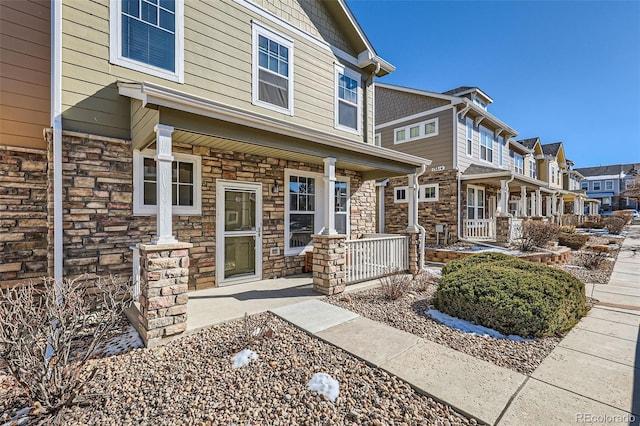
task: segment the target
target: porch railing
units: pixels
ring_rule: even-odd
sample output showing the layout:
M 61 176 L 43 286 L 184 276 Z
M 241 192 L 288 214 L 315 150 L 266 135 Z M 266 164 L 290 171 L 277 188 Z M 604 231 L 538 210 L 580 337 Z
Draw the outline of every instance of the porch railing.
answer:
M 401 236 L 381 235 L 383 236 L 346 241 L 346 273 L 345 282 L 348 284 L 378 278 L 394 270 L 404 271 L 409 269 L 408 249 L 409 247 L 409 237 L 405 236 Z
M 519 239 L 522 238 L 522 229 L 523 219 L 519 218 L 512 218 L 511 220 L 510 233 L 510 238 L 509 236 L 510 241 L 514 241 Z
M 492 240 L 496 238 L 496 224 L 495 219 L 464 219 L 464 234 L 465 238 L 469 239 L 482 240 Z

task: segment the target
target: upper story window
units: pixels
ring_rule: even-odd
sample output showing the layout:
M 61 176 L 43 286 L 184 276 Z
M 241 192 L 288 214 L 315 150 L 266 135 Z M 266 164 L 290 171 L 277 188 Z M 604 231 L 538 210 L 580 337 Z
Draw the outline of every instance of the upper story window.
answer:
M 530 158 L 529 161 L 529 176 L 532 178 L 537 178 L 536 163 L 536 162 L 535 158 Z
M 472 156 L 473 142 L 473 122 L 471 119 L 467 118 L 466 125 L 466 152 L 468 156 Z
M 397 144 L 412 141 L 418 139 L 430 137 L 438 135 L 438 118 L 434 118 L 429 120 L 394 129 L 394 143 Z
M 593 190 L 596 191 L 600 191 L 601 189 L 601 182 L 599 181 L 594 181 L 593 184 Z
M 473 100 L 474 103 L 479 106 L 485 110 L 487 109 L 487 103 L 481 100 L 476 97 L 474 97 Z
M 172 165 L 172 196 L 173 214 L 180 215 L 201 215 L 201 157 L 192 155 L 175 153 Z M 150 215 L 156 213 L 157 197 L 157 173 L 156 162 L 152 151 L 144 152 L 134 151 L 133 157 L 134 209 L 134 215 Z
M 498 141 L 499 153 L 498 162 L 500 167 L 504 166 L 503 165 L 503 152 L 504 138 L 500 136 L 497 140 Z
M 374 136 L 374 145 L 377 146 L 382 146 L 381 143 L 381 133 L 376 133 Z
M 286 38 L 254 22 L 253 27 L 253 53 L 252 86 L 252 100 L 254 104 L 293 116 L 293 41 Z
M 551 166 L 551 182 L 554 183 L 555 183 L 555 175 L 556 177 L 555 171 L 555 167 L 553 166 Z
M 346 130 L 360 134 L 361 111 L 360 104 L 360 87 L 361 75 L 356 72 L 336 64 L 335 71 L 336 90 L 335 99 L 336 103 L 335 108 L 335 127 L 338 129 Z
M 589 183 L 587 182 L 582 182 L 581 185 L 581 189 L 586 190 L 588 191 L 589 189 Z
M 110 6 L 110 62 L 115 64 L 177 82 L 184 83 L 183 62 L 183 2 L 170 0 L 112 0 Z
M 480 159 L 493 163 L 493 135 L 489 132 L 483 129 L 481 130 L 480 153 Z
M 614 189 L 614 182 L 612 180 L 609 180 L 605 181 L 605 190 L 609 191 L 613 191 Z
M 524 158 L 521 154 L 515 153 L 514 154 L 514 168 L 515 172 L 520 174 L 524 174 Z

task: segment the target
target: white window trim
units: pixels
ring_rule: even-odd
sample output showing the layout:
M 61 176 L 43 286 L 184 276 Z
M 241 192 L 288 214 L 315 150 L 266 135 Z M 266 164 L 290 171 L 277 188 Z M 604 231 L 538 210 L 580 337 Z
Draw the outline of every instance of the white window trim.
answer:
M 284 175 L 285 188 L 284 192 L 285 202 L 285 213 L 284 224 L 285 228 L 284 235 L 285 245 L 284 256 L 296 256 L 313 250 L 313 242 L 304 247 L 289 248 L 289 243 L 290 237 L 289 233 L 290 219 L 289 186 L 289 182 L 290 176 L 294 176 L 311 177 L 316 179 L 316 190 L 315 195 L 316 199 L 314 217 L 314 233 L 318 233 L 322 231 L 324 223 L 323 218 L 324 189 L 323 178 L 324 174 L 285 168 Z M 346 229 L 347 235 L 350 235 L 351 205 L 350 177 L 336 176 L 336 182 L 347 182 L 347 210 Z
M 408 186 L 398 186 L 400 187 L 395 187 L 393 188 L 394 198 L 394 203 L 407 203 L 408 201 Z M 398 196 L 398 191 L 399 191 L 404 189 L 405 193 L 405 198 L 403 199 L 399 199 Z
M 505 142 L 504 137 L 500 136 L 497 139 L 499 153 L 498 154 L 498 163 L 500 167 L 504 167 L 504 157 L 503 159 L 504 153 L 504 146 Z M 523 160 L 523 170 L 524 168 L 524 158 Z
M 525 167 L 525 159 L 523 155 L 518 153 L 514 153 L 514 172 L 518 173 L 519 174 L 524 175 L 525 170 L 524 165 Z M 522 159 L 522 167 L 518 169 L 517 162 L 518 157 Z
M 613 180 L 606 180 L 604 186 L 604 190 L 607 191 L 614 191 L 615 185 Z M 607 187 L 608 184 L 611 184 L 611 188 L 610 189 L 608 188 Z
M 382 134 L 380 133 L 375 133 L 374 136 L 374 146 L 378 146 L 381 147 L 382 145 Z
M 439 184 L 425 184 L 419 186 L 419 196 L 418 201 L 421 202 L 435 202 L 439 200 Z M 435 197 L 431 198 L 427 198 L 422 196 L 424 188 L 435 188 Z
M 134 187 L 133 206 L 133 214 L 137 216 L 148 216 L 157 214 L 157 205 L 144 205 L 144 174 L 143 170 L 145 158 L 154 158 L 155 154 L 155 150 L 148 150 L 142 151 L 135 150 L 133 153 L 133 183 Z M 202 181 L 201 172 L 201 156 L 175 153 L 173 155 L 175 161 L 189 162 L 194 164 L 194 206 L 172 206 L 172 214 L 177 215 L 192 216 L 201 215 L 201 203 L 202 199 L 201 194 Z
M 601 181 L 595 181 L 592 183 L 593 189 L 593 191 L 602 191 L 602 186 Z M 596 183 L 598 186 L 597 190 L 596 188 Z
M 400 144 L 417 140 L 431 137 L 439 135 L 439 121 L 438 117 L 436 117 L 431 119 L 416 123 L 414 123 L 401 127 L 396 128 L 393 130 L 394 138 L 394 144 Z M 431 123 L 435 123 L 435 132 L 427 135 L 424 132 L 424 126 Z M 415 127 L 419 127 L 421 133 L 416 137 L 410 138 L 410 129 Z M 404 140 L 398 141 L 397 138 L 397 132 L 405 129 L 405 135 L 407 136 Z
M 486 212 L 487 214 L 486 206 L 486 201 L 481 208 L 478 202 L 479 198 L 478 197 L 478 191 L 483 191 L 483 202 L 486 195 L 486 188 L 483 186 L 468 184 L 467 186 L 467 190 L 465 194 L 465 199 L 468 203 L 468 195 L 469 189 L 475 189 L 475 194 L 474 205 L 466 205 L 465 216 L 469 215 L 468 214 L 468 208 L 473 206 L 474 210 L 474 216 L 478 216 L 478 211 L 481 210 L 483 211 L 483 218 L 486 219 Z M 478 220 L 477 217 L 471 220 Z M 469 219 L 468 217 L 465 219 Z
M 293 40 L 252 19 L 252 104 L 261 107 L 292 116 L 294 115 L 294 45 Z M 288 73 L 289 86 L 288 95 L 288 102 L 289 108 L 282 108 L 264 101 L 259 100 L 259 67 L 258 62 L 259 58 L 258 51 L 259 46 L 258 39 L 259 34 L 266 37 L 288 48 L 289 52 Z
M 479 128 L 479 157 L 480 161 L 490 164 L 494 164 L 495 156 L 493 132 L 481 126 Z M 482 147 L 486 147 L 486 152 L 491 151 L 491 161 L 482 158 Z M 486 134 L 491 145 L 492 146 L 488 147 L 482 143 L 483 138 L 483 134 Z
M 334 66 L 334 125 L 335 130 L 340 130 L 359 135 L 362 135 L 362 75 L 355 71 L 340 64 L 336 63 Z M 356 129 L 355 129 L 339 124 L 339 74 L 343 74 L 348 77 L 358 82 L 357 97 Z M 347 102 L 349 105 L 354 105 L 348 102 Z
M 465 149 L 467 157 L 472 157 L 473 155 L 473 139 L 474 129 L 473 122 L 474 121 L 469 118 L 467 118 L 465 124 Z M 470 128 L 471 130 L 471 135 L 470 144 L 469 141 L 469 137 L 468 132 Z M 471 150 L 471 152 L 469 152 L 469 147 Z
M 110 0 L 109 4 L 110 16 L 109 24 L 110 26 L 110 44 L 109 48 L 110 58 L 110 63 L 147 74 L 152 75 L 168 80 L 180 83 L 184 83 L 184 3 L 181 1 L 175 1 L 175 16 L 176 20 L 175 25 L 175 72 L 173 72 L 122 56 L 122 39 L 121 34 L 122 30 L 121 9 L 122 2 L 119 0 Z

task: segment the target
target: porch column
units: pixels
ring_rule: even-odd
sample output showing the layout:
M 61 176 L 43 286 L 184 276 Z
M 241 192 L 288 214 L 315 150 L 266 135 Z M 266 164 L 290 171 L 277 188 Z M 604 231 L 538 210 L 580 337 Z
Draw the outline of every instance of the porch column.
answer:
M 554 215 L 558 214 L 557 213 L 557 205 L 558 201 L 557 198 L 557 194 L 554 193 L 552 196 L 551 210 L 551 214 Z
M 595 203 L 591 202 L 589 202 L 589 214 L 590 216 L 594 216 L 596 214 L 595 211 Z
M 522 185 L 521 190 L 521 198 L 520 203 L 521 217 L 527 217 L 527 198 L 526 187 Z
M 558 211 L 559 216 L 562 216 L 564 213 L 564 199 L 561 197 L 560 196 L 559 203 L 559 213 Z
M 407 175 L 408 179 L 407 200 L 408 198 L 408 225 L 406 229 L 407 232 L 415 232 L 419 230 L 416 225 L 417 221 L 418 211 L 418 192 L 415 187 L 417 185 L 416 176 L 412 174 Z
M 537 189 L 535 193 L 536 193 L 536 216 L 541 217 L 543 216 L 542 205 L 542 198 L 540 189 Z
M 530 216 L 532 217 L 536 217 L 537 215 L 536 210 L 537 202 L 536 193 L 532 191 L 531 196 L 530 204 L 531 208 L 531 212 Z
M 580 201 L 577 196 L 575 199 L 574 197 L 573 208 L 573 214 L 577 216 L 578 214 L 579 216 L 580 202 Z
M 500 202 L 500 207 L 501 211 L 500 216 L 508 216 L 508 209 L 509 195 L 508 180 L 500 180 L 501 184 L 500 195 L 501 195 Z
M 552 197 L 550 196 L 546 196 L 546 215 L 547 217 L 551 217 L 552 215 Z
M 335 184 L 336 180 L 335 171 L 335 165 L 336 159 L 332 157 L 328 157 L 323 160 L 324 164 L 324 227 L 320 235 L 336 235 L 337 233 L 335 226 Z
M 178 242 L 174 237 L 172 231 L 172 163 L 174 159 L 172 155 L 172 137 L 173 127 L 159 124 L 154 127 L 156 134 L 156 185 L 157 225 L 157 235 L 151 242 L 156 245 L 165 244 L 173 244 Z

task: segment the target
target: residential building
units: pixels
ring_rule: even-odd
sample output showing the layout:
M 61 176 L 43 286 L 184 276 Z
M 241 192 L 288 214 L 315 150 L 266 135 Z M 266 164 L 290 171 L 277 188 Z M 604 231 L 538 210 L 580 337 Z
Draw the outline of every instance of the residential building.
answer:
M 621 195 L 621 191 L 624 191 L 637 177 L 640 167 L 640 163 L 628 163 L 626 164 L 619 164 L 577 168 L 576 171 L 583 175 L 584 179 L 581 183 L 581 188 L 585 190 L 590 197 L 601 201 L 601 210 L 608 211 L 623 209 L 638 209 L 638 200 Z

